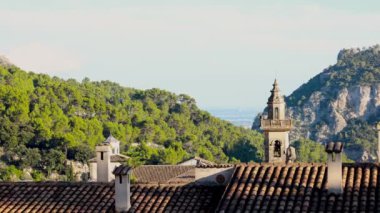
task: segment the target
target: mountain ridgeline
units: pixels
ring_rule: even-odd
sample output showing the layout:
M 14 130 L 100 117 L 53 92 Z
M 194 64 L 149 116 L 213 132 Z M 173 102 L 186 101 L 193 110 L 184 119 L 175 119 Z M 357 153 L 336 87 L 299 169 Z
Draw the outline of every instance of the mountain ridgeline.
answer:
M 345 142 L 345 151 L 349 159 L 357 161 L 376 158 L 377 143 L 375 125 L 380 119 L 380 46 L 377 45 L 369 48 L 357 49 L 344 49 L 339 52 L 336 64 L 329 67 L 293 92 L 290 96 L 286 97 L 286 101 L 288 109 L 288 113 L 295 122 L 295 127 L 291 134 L 292 140 L 303 138 L 309 138 L 315 141 L 322 142 L 326 142 L 332 140 Z M 257 128 L 257 119 L 252 128 Z
M 184 94 L 178 95 L 158 89 L 140 90 L 123 87 L 109 81 L 93 82 L 86 78 L 81 82 L 72 79 L 66 80 L 46 75 L 23 71 L 14 66 L 0 67 L 0 154 L 2 160 L 0 166 L 0 177 L 8 179 L 7 175 L 22 174 L 22 169 L 33 169 L 32 175 L 34 179 L 54 173 L 63 174 L 67 173 L 65 163 L 66 159 L 85 162 L 94 155 L 94 146 L 101 142 L 110 134 L 117 138 L 121 141 L 121 152 L 131 157 L 134 164 L 175 164 L 193 156 L 198 156 L 215 162 L 252 161 L 261 161 L 263 153 L 263 136 L 257 132 L 234 126 L 230 123 L 214 117 L 197 107 L 194 99 Z

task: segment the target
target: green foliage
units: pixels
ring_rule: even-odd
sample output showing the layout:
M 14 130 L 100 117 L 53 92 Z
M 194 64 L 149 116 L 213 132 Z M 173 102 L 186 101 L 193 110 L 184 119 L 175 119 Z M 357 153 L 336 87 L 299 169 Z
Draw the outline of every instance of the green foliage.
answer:
M 374 128 L 374 124 L 369 124 L 366 120 L 354 119 L 348 122 L 346 127 L 336 136 L 336 140 L 344 142 L 345 148 L 344 146 L 345 151 L 351 160 L 358 161 L 362 158 L 361 154 L 365 151 L 369 152 L 369 154 L 373 156 L 377 156 L 377 133 Z
M 325 151 L 325 147 L 321 144 L 317 142 L 307 139 L 302 138 L 298 140 L 293 142 L 292 145 L 295 147 L 297 156 L 297 161 L 300 162 L 327 162 L 327 154 Z
M 33 170 L 31 174 L 32 177 L 34 181 L 44 181 L 45 179 L 45 177 L 43 173 L 37 170 Z
M 72 166 L 66 166 L 65 169 L 65 173 L 66 181 L 75 181 L 75 177 L 74 173 L 73 168 Z
M 95 157 L 94 154 L 93 150 L 86 144 L 81 144 L 81 145 L 74 147 L 68 149 L 68 153 L 67 156 L 69 159 L 73 159 L 76 161 L 83 162 L 81 163 L 86 163 L 88 159 L 92 158 L 90 157 Z
M 20 180 L 22 178 L 23 172 L 15 167 L 16 166 L 13 165 L 3 168 L 0 169 L 0 180 L 7 181 L 13 181 Z
M 178 95 L 158 89 L 152 89 L 143 91 L 119 86 L 118 84 L 107 81 L 91 82 L 87 77 L 80 83 L 73 79 L 65 80 L 43 74 L 27 73 L 16 67 L 4 68 L 0 66 L 0 146 L 4 147 L 5 154 L 2 158 L 6 164 L 24 168 L 31 167 L 47 176 L 54 171 L 62 175 L 66 173 L 64 164 L 67 159 L 85 162 L 94 155 L 94 147 L 110 134 L 121 140 L 121 152 L 132 157 L 131 163 L 135 165 L 143 164 L 175 164 L 193 156 L 199 156 L 218 162 L 227 162 L 231 160 L 252 161 L 260 161 L 263 153 L 262 137 L 259 133 L 234 126 L 228 122 L 213 117 L 208 113 L 197 108 L 195 100 L 187 95 L 182 94 Z M 40 175 L 36 172 L 35 179 L 39 179 Z M 231 159 L 226 155 L 231 154 Z
M 324 145 L 309 139 L 306 139 L 302 138 L 298 140 L 293 142 L 291 145 L 295 147 L 297 156 L 297 162 L 317 162 L 326 163 L 327 161 L 327 154 L 325 150 L 325 146 Z M 354 162 L 353 160 L 348 158 L 347 156 L 347 152 L 344 148 L 344 152 L 342 156 L 342 161 L 346 163 L 350 163 Z
M 176 164 L 182 161 L 183 161 L 183 159 L 187 158 L 187 153 L 183 150 L 182 145 L 180 142 L 172 142 L 168 148 L 163 150 L 160 150 L 159 155 L 160 163 L 165 164 Z
M 49 151 L 45 151 L 43 154 L 42 163 L 43 161 L 43 166 L 44 170 L 46 170 L 48 175 L 49 175 L 54 171 L 63 172 L 65 168 L 65 165 L 64 165 L 66 157 L 65 157 L 64 153 L 58 150 L 54 149 L 50 149 Z
M 230 155 L 231 161 L 235 161 L 237 159 L 242 162 L 261 162 L 264 156 L 264 139 L 262 135 L 257 133 L 256 133 L 252 135 L 248 135 L 251 137 L 247 137 L 247 136 L 239 138 L 239 140 L 234 144 L 233 145 L 228 152 L 229 157 Z

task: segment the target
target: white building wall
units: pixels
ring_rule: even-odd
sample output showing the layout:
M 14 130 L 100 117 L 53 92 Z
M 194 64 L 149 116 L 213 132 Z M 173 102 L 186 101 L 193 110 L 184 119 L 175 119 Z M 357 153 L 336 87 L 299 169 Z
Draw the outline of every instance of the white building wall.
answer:
M 334 156 L 331 152 L 328 155 L 328 168 L 327 172 L 328 172 L 327 176 L 328 178 L 327 183 L 329 192 L 339 194 L 343 192 L 342 183 L 342 164 L 341 153 L 336 153 Z
M 116 177 L 115 184 L 115 208 L 116 212 L 126 212 L 130 209 L 131 205 L 130 199 L 131 195 L 130 190 L 130 177 L 129 179 L 130 174 L 127 175 L 119 176 Z M 120 178 L 122 179 L 120 183 Z
M 177 165 L 188 166 L 196 166 L 197 164 L 197 160 L 195 159 L 192 159 L 188 160 Z
M 199 184 L 218 185 L 223 185 L 228 183 L 229 182 L 234 171 L 234 167 L 229 167 L 227 168 L 196 168 L 195 171 L 195 182 Z M 224 182 L 222 183 L 217 181 L 218 177 L 219 176 L 223 176 L 224 180 Z
M 90 165 L 90 181 L 97 181 L 97 163 L 95 162 L 91 162 Z
M 110 182 L 113 176 L 112 173 L 113 168 L 111 166 L 111 157 L 112 153 L 111 148 L 109 145 L 98 145 L 100 146 L 96 146 L 96 152 L 97 172 L 97 181 L 100 182 Z
M 90 180 L 93 181 L 97 181 L 97 164 L 96 162 L 92 162 L 91 164 L 90 162 Z M 109 172 L 110 170 L 109 176 L 110 174 L 110 181 L 114 180 L 115 178 L 113 174 L 112 175 L 112 171 L 115 170 L 113 169 L 121 165 L 121 163 L 119 162 L 111 162 L 110 164 L 110 168 Z

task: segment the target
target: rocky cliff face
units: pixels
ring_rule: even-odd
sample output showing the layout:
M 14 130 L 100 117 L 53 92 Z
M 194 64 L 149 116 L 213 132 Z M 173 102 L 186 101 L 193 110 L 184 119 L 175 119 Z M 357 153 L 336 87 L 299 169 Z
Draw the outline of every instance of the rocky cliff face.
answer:
M 305 102 L 302 107 L 294 106 L 290 106 L 288 109 L 288 113 L 296 122 L 295 130 L 291 134 L 292 139 L 296 139 L 301 137 L 310 138 L 316 141 L 325 142 L 332 139 L 345 128 L 350 120 L 355 119 L 359 119 L 369 121 L 377 120 L 379 114 L 380 98 L 380 84 L 375 84 L 373 85 L 358 85 L 342 88 L 336 91 L 336 98 L 330 98 L 328 92 L 318 91 L 313 92 L 309 98 Z
M 364 152 L 369 153 L 370 158 L 376 158 L 376 136 L 375 123 L 380 120 L 380 46 L 378 45 L 372 47 L 363 49 L 345 49 L 339 52 L 336 64 L 327 68 L 321 73 L 311 79 L 296 90 L 292 94 L 286 98 L 288 114 L 295 122 L 295 127 L 290 135 L 292 141 L 302 137 L 309 138 L 318 142 L 326 142 L 332 140 L 338 140 L 346 142 L 346 148 L 347 152 L 352 152 L 351 159 L 356 160 L 360 160 Z M 252 128 L 258 129 L 258 120 L 257 118 Z

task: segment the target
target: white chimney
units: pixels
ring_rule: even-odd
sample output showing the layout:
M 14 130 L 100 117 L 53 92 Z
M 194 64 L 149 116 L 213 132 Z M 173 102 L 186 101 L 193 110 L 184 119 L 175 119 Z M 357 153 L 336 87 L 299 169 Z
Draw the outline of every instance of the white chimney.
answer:
M 109 144 L 105 144 L 101 144 L 96 146 L 96 152 L 97 172 L 97 181 L 100 182 L 109 182 L 112 180 L 112 176 L 111 159 L 112 152 L 111 148 Z
M 342 156 L 343 144 L 340 142 L 331 142 L 326 145 L 326 151 L 328 155 L 327 176 L 327 186 L 330 193 L 333 193 L 340 194 L 343 192 L 342 181 Z
M 131 205 L 130 198 L 131 197 L 130 190 L 130 179 L 131 167 L 127 166 L 120 165 L 120 166 L 115 168 L 113 172 L 115 176 L 115 211 L 118 212 L 126 212 L 130 209 Z

